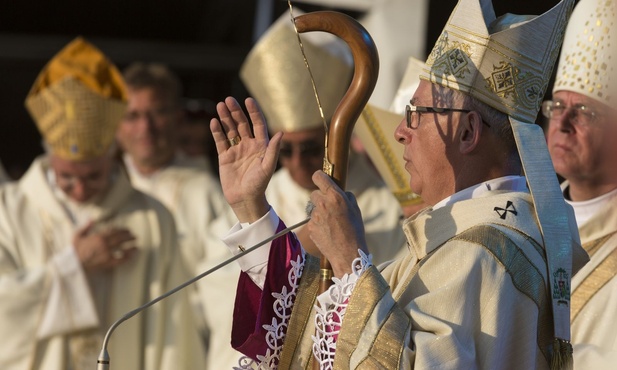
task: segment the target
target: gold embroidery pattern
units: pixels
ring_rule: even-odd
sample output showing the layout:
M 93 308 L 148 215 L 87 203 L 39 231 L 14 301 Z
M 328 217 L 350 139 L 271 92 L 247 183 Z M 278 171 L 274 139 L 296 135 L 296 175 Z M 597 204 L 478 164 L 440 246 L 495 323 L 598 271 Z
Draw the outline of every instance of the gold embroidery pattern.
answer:
M 617 248 L 601 262 L 581 283 L 572 293 L 571 300 L 571 324 L 576 318 L 586 305 L 595 295 L 603 287 L 612 279 L 617 275 Z M 586 251 L 591 251 L 594 253 L 610 239 L 615 233 L 609 235 L 588 243 L 584 247 Z
M 431 67 L 432 74 L 439 74 L 447 76 L 453 76 L 459 79 L 463 79 L 467 78 L 467 74 L 471 73 L 470 64 L 473 65 L 472 59 L 471 45 L 457 41 L 450 42 L 448 32 L 444 31 L 441 35 L 429 57 L 426 64 Z

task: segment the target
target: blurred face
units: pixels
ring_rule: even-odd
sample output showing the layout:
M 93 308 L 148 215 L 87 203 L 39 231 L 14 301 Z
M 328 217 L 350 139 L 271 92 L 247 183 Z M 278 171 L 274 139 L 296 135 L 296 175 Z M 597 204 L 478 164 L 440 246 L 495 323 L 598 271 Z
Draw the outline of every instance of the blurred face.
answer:
M 412 118 L 415 128 L 408 128 L 406 119 L 402 120 L 395 132 L 395 137 L 397 141 L 405 146 L 404 152 L 405 168 L 411 175 L 410 186 L 413 191 L 420 195 L 426 204 L 433 205 L 454 193 L 457 162 L 461 156 L 456 145 L 456 133 L 459 118 L 462 113 L 455 112 L 445 114 L 427 113 L 413 114 Z M 411 101 L 412 105 L 429 107 L 460 108 L 461 104 L 451 101 L 446 89 L 422 80 Z
M 122 149 L 130 155 L 138 167 L 160 168 L 168 164 L 173 158 L 176 148 L 176 124 L 182 117 L 182 110 L 168 96 L 150 88 L 129 89 L 129 98 L 127 110 L 118 130 L 117 137 Z
M 50 165 L 55 174 L 57 186 L 71 199 L 79 203 L 85 203 L 102 194 L 107 190 L 110 180 L 110 175 L 113 161 L 110 157 L 106 156 L 93 160 L 80 162 L 67 160 L 51 155 L 50 158 Z
M 292 178 L 297 184 L 306 189 L 312 190 L 316 188 L 312 180 L 312 176 L 315 171 L 322 169 L 323 165 L 324 150 L 325 130 L 320 126 L 319 128 L 294 132 L 286 132 L 282 138 L 281 147 L 279 156 L 280 164 L 288 170 Z
M 189 123 L 187 122 L 179 126 L 179 148 L 187 155 L 191 157 L 206 155 L 208 146 L 211 142 L 212 134 L 206 122 L 198 122 Z
M 605 105 L 578 93 L 566 91 L 558 91 L 553 96 L 553 102 L 563 107 L 563 111 L 559 114 L 554 113 L 549 123 L 548 136 L 548 146 L 556 172 L 572 182 L 582 181 L 594 183 L 613 182 L 617 181 L 617 172 L 614 167 L 617 159 L 617 113 Z M 595 118 L 591 119 L 580 115 L 595 112 Z M 586 109 L 580 109 L 583 105 Z

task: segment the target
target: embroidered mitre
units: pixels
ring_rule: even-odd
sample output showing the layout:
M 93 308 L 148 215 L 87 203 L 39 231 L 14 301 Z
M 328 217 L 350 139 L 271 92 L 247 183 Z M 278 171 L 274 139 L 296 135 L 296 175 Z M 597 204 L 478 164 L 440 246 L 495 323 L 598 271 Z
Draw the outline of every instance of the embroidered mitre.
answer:
M 52 153 L 64 159 L 78 161 L 90 160 L 105 155 L 113 143 L 116 130 L 125 111 L 127 98 L 126 89 L 120 73 L 102 52 L 79 36 L 66 46 L 46 65 L 37 78 L 26 99 L 25 104 L 45 141 L 49 146 Z

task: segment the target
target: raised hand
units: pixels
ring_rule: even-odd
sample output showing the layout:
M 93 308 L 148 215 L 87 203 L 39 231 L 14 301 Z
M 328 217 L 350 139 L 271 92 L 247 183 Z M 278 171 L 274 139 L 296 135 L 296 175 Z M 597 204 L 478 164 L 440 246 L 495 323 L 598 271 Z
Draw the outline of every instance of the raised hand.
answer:
M 330 262 L 335 276 L 340 278 L 344 273 L 350 273 L 353 260 L 359 256 L 358 248 L 368 254 L 366 243 L 363 223 L 361 213 L 353 194 L 342 190 L 333 180 L 322 171 L 316 171 L 312 178 L 318 189 L 311 194 L 311 200 L 314 205 L 311 215 L 311 220 L 307 225 L 310 237 L 320 251 Z
M 85 271 L 93 271 L 108 270 L 116 267 L 126 262 L 136 253 L 137 249 L 135 246 L 128 246 L 124 243 L 134 242 L 135 237 L 129 230 L 122 228 L 118 228 L 112 227 L 102 231 L 93 231 L 94 224 L 91 222 L 76 232 L 73 241 L 73 246 L 82 265 Z
M 219 173 L 224 194 L 226 199 L 234 211 L 240 222 L 254 222 L 263 216 L 270 209 L 264 193 L 276 167 L 282 133 L 278 133 L 269 139 L 265 120 L 255 100 L 251 98 L 246 99 L 245 104 L 250 117 L 250 123 L 235 98 L 229 97 L 217 105 L 217 111 L 220 119 L 212 119 L 210 124 L 217 150 L 219 162 Z M 254 136 L 251 131 L 252 122 Z

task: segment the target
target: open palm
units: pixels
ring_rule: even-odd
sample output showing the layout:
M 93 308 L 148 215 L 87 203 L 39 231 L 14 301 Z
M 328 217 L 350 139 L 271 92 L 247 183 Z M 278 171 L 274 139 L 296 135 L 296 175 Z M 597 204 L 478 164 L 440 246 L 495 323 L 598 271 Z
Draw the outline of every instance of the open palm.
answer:
M 250 117 L 250 123 L 236 99 L 229 97 L 217 105 L 218 119 L 213 119 L 210 125 L 216 145 L 219 161 L 219 173 L 224 194 L 228 202 L 241 222 L 253 222 L 267 212 L 269 207 L 265 198 L 265 191 L 276 167 L 281 135 L 280 133 L 269 139 L 265 120 L 255 100 L 248 98 L 245 103 Z M 252 122 L 253 132 L 250 130 Z

